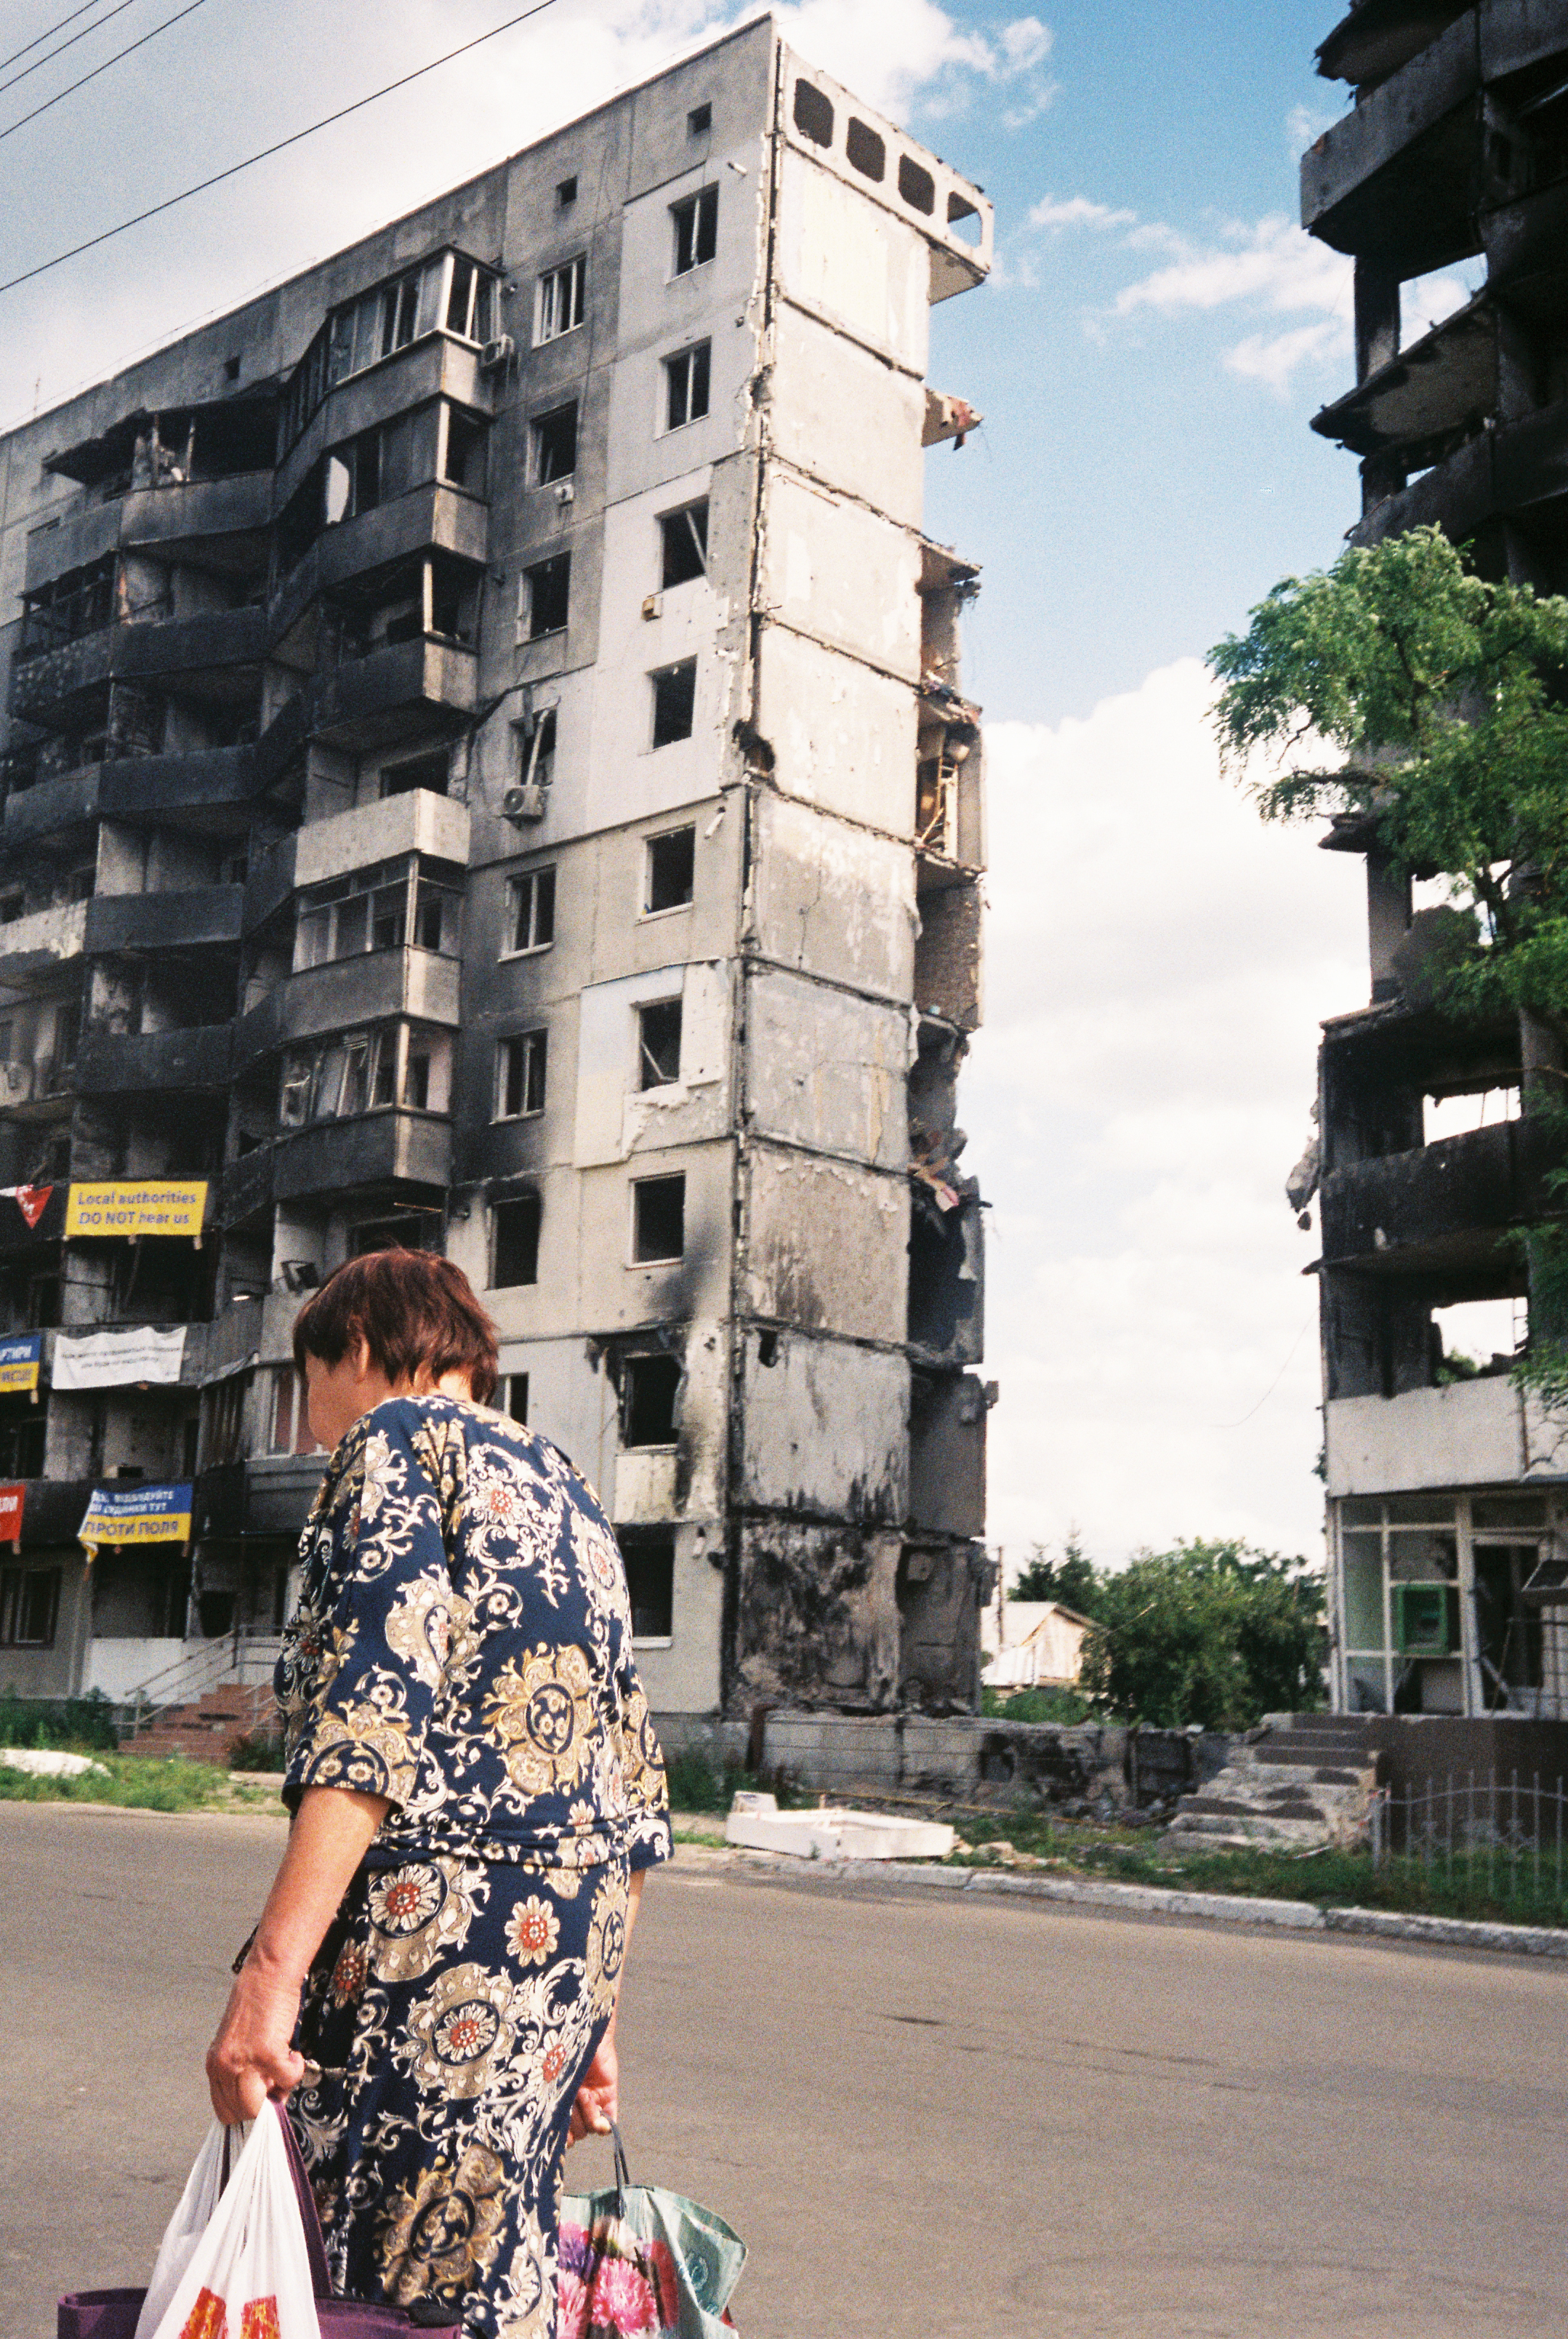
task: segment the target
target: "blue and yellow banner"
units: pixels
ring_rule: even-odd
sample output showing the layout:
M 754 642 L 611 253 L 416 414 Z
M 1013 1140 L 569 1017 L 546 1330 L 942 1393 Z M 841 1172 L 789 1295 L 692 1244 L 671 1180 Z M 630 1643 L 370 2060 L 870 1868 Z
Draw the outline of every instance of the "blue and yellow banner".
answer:
M 0 1394 L 36 1392 L 38 1387 L 43 1340 L 41 1331 L 0 1340 Z
M 191 1540 L 192 1488 L 190 1483 L 95 1487 L 79 1531 L 79 1541 L 92 1550 L 104 1544 L 123 1545 L 175 1542 L 185 1543 Z

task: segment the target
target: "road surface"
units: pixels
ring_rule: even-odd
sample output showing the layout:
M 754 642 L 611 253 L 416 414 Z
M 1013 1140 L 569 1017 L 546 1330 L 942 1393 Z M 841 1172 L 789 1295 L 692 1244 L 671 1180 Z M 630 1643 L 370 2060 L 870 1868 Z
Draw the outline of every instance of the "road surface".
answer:
M 1568 1975 L 1539 1964 L 1319 1937 L 1301 1939 L 1000 1903 L 853 1896 L 733 1879 L 689 1860 L 649 1884 L 621 2025 L 625 2123 L 635 2171 L 710 2202 L 745 2234 L 753 2253 L 734 2306 L 744 2339 L 994 2338 L 1253 2339 L 1265 2333 L 1403 2339 L 1542 2339 L 1568 2326 Z M 48 2339 L 60 2291 L 143 2279 L 207 2120 L 200 2059 L 226 1989 L 228 1962 L 255 1918 L 281 1841 L 270 1818 L 187 1818 L 0 1804 L 0 1960 L 6 1982 L 0 2124 L 8 2165 L 0 2222 L 0 2339 Z M 573 2156 L 574 2180 L 600 2182 L 597 2146 Z

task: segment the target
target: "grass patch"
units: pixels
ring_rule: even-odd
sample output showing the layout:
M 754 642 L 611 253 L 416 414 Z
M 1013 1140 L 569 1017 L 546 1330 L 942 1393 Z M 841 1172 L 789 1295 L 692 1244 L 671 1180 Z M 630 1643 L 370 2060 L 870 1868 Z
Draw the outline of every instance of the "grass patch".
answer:
M 774 1791 L 780 1808 L 791 1808 L 794 1801 L 788 1788 L 760 1778 L 739 1762 L 730 1760 L 717 1761 L 704 1748 L 688 1748 L 666 1759 L 666 1772 L 668 1797 L 672 1810 L 693 1814 L 727 1814 L 736 1791 Z
M 1054 1723 L 1073 1726 L 1097 1719 L 1090 1702 L 1073 1690 L 1059 1687 L 1040 1687 L 1009 1693 L 981 1687 L 981 1712 L 985 1718 L 1028 1723 Z
M 178 1757 L 158 1761 L 95 1753 L 93 1760 L 103 1762 L 105 1776 L 93 1772 L 64 1777 L 35 1776 L 0 1763 L 0 1801 L 32 1802 L 65 1801 L 172 1812 L 276 1808 L 278 1800 L 272 1790 L 232 1786 L 226 1772 L 218 1766 Z
M 960 1865 L 994 1865 L 998 1858 L 986 1846 L 1002 1842 L 1054 1872 L 1165 1888 L 1474 1920 L 1568 1928 L 1568 1888 L 1557 1884 L 1554 1848 L 1537 1881 L 1532 1859 L 1495 1859 L 1490 1875 L 1484 1851 L 1452 1865 L 1398 1857 L 1375 1866 L 1369 1854 L 1331 1850 L 1295 1854 L 1260 1847 L 1255 1850 L 1213 1850 L 1149 1841 L 1149 1831 L 1062 1823 L 1042 1813 L 963 1813 L 956 1818 L 961 1836 L 972 1849 L 952 1856 Z
M 31 1749 L 60 1749 L 89 1752 L 113 1752 L 118 1744 L 111 1702 L 100 1694 L 64 1700 L 27 1700 L 8 1689 L 0 1693 L 0 1746 Z

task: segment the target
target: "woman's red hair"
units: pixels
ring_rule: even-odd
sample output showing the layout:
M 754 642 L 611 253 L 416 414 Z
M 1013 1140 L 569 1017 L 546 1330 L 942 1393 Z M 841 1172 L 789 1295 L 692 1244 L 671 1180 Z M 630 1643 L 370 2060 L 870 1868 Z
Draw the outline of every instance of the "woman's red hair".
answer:
M 393 1385 L 417 1379 L 422 1367 L 435 1382 L 452 1370 L 469 1374 L 475 1401 L 488 1405 L 495 1395 L 498 1378 L 496 1329 L 462 1271 L 451 1261 L 426 1251 L 391 1248 L 345 1261 L 301 1307 L 293 1327 L 293 1356 L 302 1377 L 308 1355 L 332 1367 L 363 1340 L 371 1361 Z

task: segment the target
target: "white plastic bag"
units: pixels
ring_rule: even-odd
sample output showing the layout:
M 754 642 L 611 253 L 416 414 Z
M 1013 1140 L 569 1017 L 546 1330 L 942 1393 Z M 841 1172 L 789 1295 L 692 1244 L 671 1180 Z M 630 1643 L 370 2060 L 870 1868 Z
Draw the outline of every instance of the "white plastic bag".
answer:
M 278 2119 L 270 2107 L 254 2124 L 228 2132 L 232 2174 L 221 2193 L 225 2131 L 216 2124 L 205 2142 L 164 2238 L 137 2328 L 136 2339 L 321 2339 L 301 2211 Z

